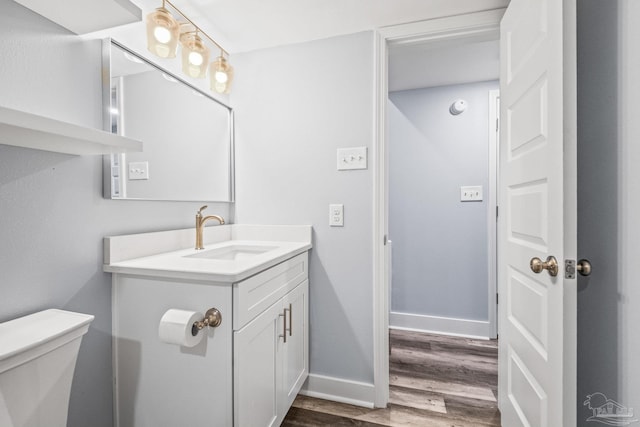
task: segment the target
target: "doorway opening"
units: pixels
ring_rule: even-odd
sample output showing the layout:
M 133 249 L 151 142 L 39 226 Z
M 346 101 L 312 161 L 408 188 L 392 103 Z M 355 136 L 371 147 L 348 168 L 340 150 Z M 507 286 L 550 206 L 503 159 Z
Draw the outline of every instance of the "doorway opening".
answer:
M 503 10 L 492 11 L 380 29 L 377 50 L 379 56 L 377 154 L 375 191 L 376 289 L 374 293 L 375 369 L 376 407 L 389 403 L 389 359 L 391 352 L 389 329 L 437 333 L 470 337 L 495 338 L 497 329 L 496 230 L 497 180 L 497 137 L 499 58 L 499 24 Z M 480 61 L 494 60 L 492 71 L 480 71 Z M 399 68 L 409 72 L 398 82 L 395 75 Z M 432 79 L 425 84 L 425 77 Z
M 390 327 L 444 334 L 488 338 L 496 338 L 496 264 L 497 112 L 495 108 L 499 86 L 499 40 L 465 41 L 434 47 L 431 42 L 389 46 L 389 100 L 387 104 L 388 153 L 389 235 L 391 255 L 390 288 Z
M 499 40 L 463 40 L 444 45 L 425 42 L 389 46 L 388 66 L 389 70 L 387 116 L 388 168 L 390 272 L 390 402 L 398 411 L 422 401 L 429 395 L 433 405 L 425 406 L 423 416 L 446 419 L 459 416 L 458 408 L 468 404 L 476 409 L 467 415 L 470 421 L 500 426 L 497 407 L 497 292 L 496 214 L 498 115 L 496 107 L 499 87 Z

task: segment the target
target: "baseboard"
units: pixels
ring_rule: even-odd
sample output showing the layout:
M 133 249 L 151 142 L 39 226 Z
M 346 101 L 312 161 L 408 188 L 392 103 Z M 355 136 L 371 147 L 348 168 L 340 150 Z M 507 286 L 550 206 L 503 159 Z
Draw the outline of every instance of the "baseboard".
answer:
M 370 408 L 374 408 L 375 390 L 374 385 L 366 383 L 313 374 L 310 374 L 299 393 L 303 395 L 343 403 Z
M 481 321 L 451 318 L 434 316 L 412 314 L 395 312 L 391 312 L 389 319 L 389 327 L 392 329 L 399 329 L 425 332 L 458 336 L 473 338 L 489 339 L 491 336 L 491 329 L 489 321 Z

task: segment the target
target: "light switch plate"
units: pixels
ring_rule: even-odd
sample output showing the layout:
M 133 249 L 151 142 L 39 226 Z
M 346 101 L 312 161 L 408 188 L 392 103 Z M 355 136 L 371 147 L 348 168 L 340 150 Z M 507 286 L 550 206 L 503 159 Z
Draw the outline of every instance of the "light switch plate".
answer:
M 351 148 L 339 148 L 337 151 L 337 170 L 346 170 L 367 169 L 367 147 L 355 147 Z
M 483 190 L 482 186 L 461 186 L 460 189 L 460 199 L 462 202 L 475 201 L 483 201 Z
M 344 208 L 342 204 L 331 204 L 329 207 L 329 226 L 336 226 L 340 227 L 344 226 Z
M 149 180 L 149 167 L 148 162 L 130 162 L 128 166 L 129 166 L 129 180 Z

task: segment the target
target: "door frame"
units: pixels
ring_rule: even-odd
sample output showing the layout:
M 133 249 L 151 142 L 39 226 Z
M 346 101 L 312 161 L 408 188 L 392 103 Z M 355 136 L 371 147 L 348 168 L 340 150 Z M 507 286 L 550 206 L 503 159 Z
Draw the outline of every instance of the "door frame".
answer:
M 499 167 L 499 154 L 500 128 L 499 124 L 500 116 L 499 102 L 500 98 L 500 91 L 499 89 L 489 91 L 489 197 L 487 198 L 488 255 L 489 261 L 488 272 L 489 306 L 488 315 L 490 334 L 490 338 L 497 338 L 498 332 L 498 257 L 497 253 L 498 231 Z
M 390 269 L 389 248 L 386 244 L 388 235 L 388 145 L 386 104 L 388 99 L 388 48 L 390 44 L 445 43 L 455 40 L 470 39 L 476 41 L 499 39 L 500 21 L 506 8 L 472 13 L 382 28 L 377 30 L 374 37 L 374 126 L 373 171 L 374 186 L 373 203 L 373 270 L 374 287 L 373 299 L 374 391 L 374 406 L 385 408 L 389 400 L 389 299 L 390 285 L 389 275 Z

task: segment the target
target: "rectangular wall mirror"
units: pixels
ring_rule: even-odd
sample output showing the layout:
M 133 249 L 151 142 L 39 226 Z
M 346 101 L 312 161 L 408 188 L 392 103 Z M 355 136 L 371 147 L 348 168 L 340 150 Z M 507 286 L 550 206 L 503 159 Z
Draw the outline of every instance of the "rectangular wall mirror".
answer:
M 109 199 L 232 202 L 234 197 L 233 178 L 233 114 L 232 109 L 184 80 L 160 68 L 114 40 L 107 39 L 103 43 L 103 64 L 104 70 L 103 87 L 105 127 L 112 132 L 142 141 L 144 150 L 140 153 L 115 154 L 104 157 L 104 197 Z

